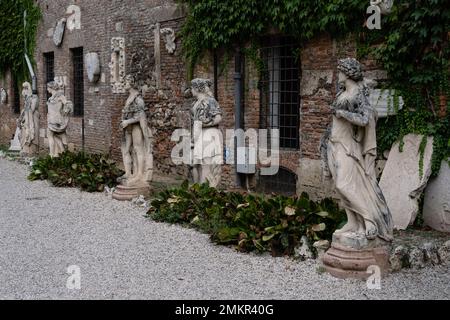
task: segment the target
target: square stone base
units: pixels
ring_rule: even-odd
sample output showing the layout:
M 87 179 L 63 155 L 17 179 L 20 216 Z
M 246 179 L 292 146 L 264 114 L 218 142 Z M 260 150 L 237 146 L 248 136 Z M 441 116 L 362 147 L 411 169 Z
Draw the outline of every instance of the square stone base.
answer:
M 130 201 L 133 199 L 137 198 L 141 195 L 145 197 L 149 196 L 151 190 L 149 186 L 133 187 L 121 185 L 118 185 L 112 195 L 112 198 L 117 200 L 124 201 Z
M 374 270 L 369 268 L 379 267 L 381 277 L 389 273 L 389 243 L 378 239 L 374 240 L 367 240 L 363 235 L 359 236 L 342 234 L 343 235 L 333 235 L 333 241 L 330 249 L 324 255 L 322 259 L 323 265 L 326 271 L 332 275 L 339 278 L 349 278 L 366 279 L 373 274 Z

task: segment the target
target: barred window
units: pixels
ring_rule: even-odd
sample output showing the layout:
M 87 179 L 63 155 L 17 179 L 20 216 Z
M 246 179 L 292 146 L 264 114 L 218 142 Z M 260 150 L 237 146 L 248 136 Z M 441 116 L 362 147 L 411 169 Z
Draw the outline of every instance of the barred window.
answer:
M 287 169 L 280 167 L 278 173 L 274 175 L 262 175 L 259 177 L 258 190 L 264 193 L 271 193 L 282 194 L 288 196 L 292 196 L 296 194 L 297 176 L 296 174 Z
M 73 96 L 74 112 L 74 116 L 84 116 L 84 71 L 83 52 L 83 48 L 81 47 L 70 50 L 72 51 L 73 75 Z
M 299 65 L 295 54 L 297 47 L 293 39 L 289 37 L 276 36 L 265 39 L 261 52 L 264 63 L 264 69 L 262 72 L 260 85 L 261 101 L 260 124 L 262 128 L 274 128 L 280 130 L 280 147 L 290 149 L 299 149 L 299 105 L 300 101 L 299 94 L 300 87 L 299 80 Z
M 55 77 L 54 70 L 54 52 L 47 52 L 49 53 L 44 53 L 44 57 L 45 75 L 45 84 L 47 84 L 50 82 L 54 80 L 54 75 Z M 50 95 L 47 90 L 46 95 L 47 101 L 50 96 Z

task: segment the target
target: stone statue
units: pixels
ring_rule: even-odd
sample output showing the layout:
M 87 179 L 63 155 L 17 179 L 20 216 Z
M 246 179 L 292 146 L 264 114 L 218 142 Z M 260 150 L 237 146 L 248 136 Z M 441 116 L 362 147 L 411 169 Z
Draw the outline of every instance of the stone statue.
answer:
M 150 190 L 150 185 L 153 175 L 153 138 L 152 131 L 149 125 L 147 114 L 148 109 L 139 90 L 137 88 L 137 84 L 135 78 L 128 74 L 125 78 L 125 88 L 129 93 L 125 106 L 122 111 L 122 120 L 119 127 L 123 130 L 123 139 L 121 148 L 125 173 L 120 179 L 121 184 L 113 195 L 114 198 L 120 200 L 130 200 L 140 195 L 147 195 Z
M 0 88 L 0 105 L 3 105 L 7 103 L 7 98 L 8 96 L 6 90 L 4 88 Z
M 174 30 L 171 28 L 162 28 L 160 31 L 161 35 L 163 35 L 163 37 L 165 44 L 166 50 L 167 50 L 169 54 L 173 54 L 175 52 L 176 48 L 176 41 L 175 43 L 176 38 Z
M 222 119 L 222 111 L 218 103 L 214 98 L 210 88 L 213 83 L 207 79 L 195 79 L 191 81 L 191 90 L 192 94 L 196 100 L 191 110 L 193 140 L 192 145 L 193 152 L 191 157 L 192 161 L 192 172 L 194 183 L 204 183 L 209 182 L 210 187 L 218 187 L 221 177 L 221 166 L 223 163 L 223 154 L 221 136 L 218 126 Z
M 21 146 L 21 154 L 24 156 L 30 156 L 34 155 L 38 152 L 39 138 L 39 99 L 37 95 L 32 92 L 32 88 L 30 83 L 26 82 L 23 84 L 22 95 L 24 99 L 24 106 L 20 116 L 17 122 L 18 128 L 20 129 L 19 138 Z
M 333 234 L 333 246 L 324 258 L 325 266 L 336 267 L 336 256 L 344 257 L 345 253 L 334 254 L 336 250 L 353 252 L 349 262 L 355 257 L 353 250 L 380 250 L 385 253 L 384 249 L 393 238 L 393 226 L 391 213 L 376 179 L 375 169 L 376 147 L 376 126 L 377 114 L 375 109 L 370 106 L 368 98 L 369 93 L 364 81 L 360 63 L 352 57 L 338 61 L 338 79 L 340 88 L 331 107 L 333 112 L 331 131 L 328 133 L 326 149 L 326 162 L 334 183 L 335 190 L 341 201 L 341 206 L 346 212 L 348 222 Z M 369 262 L 377 266 L 387 261 L 374 260 Z M 372 258 L 384 256 L 374 253 Z M 365 270 L 357 270 L 364 274 Z M 339 266 L 346 265 L 341 262 Z
M 50 157 L 58 157 L 60 153 L 64 152 L 68 147 L 66 130 L 69 122 L 70 116 L 73 112 L 73 104 L 71 101 L 67 100 L 64 94 L 64 85 L 55 81 L 47 83 L 47 90 L 51 95 L 47 101 L 48 111 L 47 119 L 48 123 L 48 137 L 50 153 Z

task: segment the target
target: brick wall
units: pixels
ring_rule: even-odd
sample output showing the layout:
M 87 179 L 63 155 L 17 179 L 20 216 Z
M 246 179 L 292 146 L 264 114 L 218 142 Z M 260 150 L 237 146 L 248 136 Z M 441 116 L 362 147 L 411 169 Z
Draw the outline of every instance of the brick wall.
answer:
M 127 95 L 112 93 L 109 63 L 111 59 L 111 37 L 125 37 L 126 73 L 139 74 L 146 84 L 143 97 L 149 108 L 149 114 L 155 137 L 154 152 L 156 174 L 188 176 L 188 168 L 184 166 L 175 166 L 169 157 L 174 143 L 169 139 L 175 129 L 185 126 L 183 119 L 189 112 L 192 103 L 184 97 L 184 91 L 187 87 L 187 67 L 182 55 L 182 41 L 177 34 L 175 54 L 169 54 L 161 36 L 161 87 L 159 91 L 155 89 L 154 64 L 154 36 L 151 27 L 158 21 L 162 28 L 171 27 L 178 33 L 184 21 L 183 9 L 170 0 L 99 0 L 95 1 L 87 0 L 38 0 L 38 5 L 42 8 L 43 18 L 38 28 L 37 45 L 35 55 L 41 117 L 41 146 L 46 146 L 46 90 L 44 60 L 44 53 L 54 52 L 55 62 L 55 76 L 66 81 L 66 97 L 73 99 L 73 75 L 71 49 L 83 46 L 84 53 L 95 52 L 100 56 L 101 70 L 100 80 L 94 84 L 89 82 L 84 71 L 84 123 L 85 147 L 87 151 L 108 153 L 121 163 L 120 147 L 122 136 L 119 124 Z M 300 58 L 300 150 L 281 150 L 280 165 L 297 174 L 298 178 L 298 192 L 307 191 L 318 197 L 328 194 L 325 182 L 320 179 L 320 156 L 318 149 L 321 136 L 331 121 L 329 106 L 336 92 L 336 64 L 338 59 L 356 55 L 356 47 L 351 38 L 337 41 L 323 34 L 303 46 Z M 223 121 L 220 127 L 225 135 L 225 129 L 234 129 L 234 56 L 223 52 L 218 52 L 220 70 L 217 81 L 218 100 L 223 110 Z M 259 74 L 252 62 L 247 59 L 244 70 L 244 120 L 246 128 L 260 128 L 260 93 L 258 87 Z M 8 143 L 14 133 L 16 116 L 12 111 L 12 88 L 9 74 L 0 84 L 7 89 L 9 95 L 8 104 L 0 107 L 0 143 Z M 62 45 L 56 48 L 52 38 L 55 25 L 61 18 L 66 17 L 66 9 L 71 3 L 81 7 L 81 29 L 71 31 L 66 28 Z M 72 117 L 67 131 L 71 148 L 80 149 L 82 140 L 82 117 Z M 213 80 L 214 72 L 212 55 L 205 55 L 195 71 L 195 77 L 207 77 Z M 222 187 L 235 187 L 236 179 L 233 166 L 225 165 L 223 169 Z M 370 72 L 377 71 L 374 60 L 362 61 Z
M 16 129 L 16 121 L 20 115 L 14 113 L 14 106 L 13 85 L 11 79 L 11 74 L 8 72 L 5 77 L 0 79 L 0 88 L 4 88 L 7 93 L 7 100 L 6 104 L 0 104 L 0 145 L 9 145 L 10 141 L 13 137 Z

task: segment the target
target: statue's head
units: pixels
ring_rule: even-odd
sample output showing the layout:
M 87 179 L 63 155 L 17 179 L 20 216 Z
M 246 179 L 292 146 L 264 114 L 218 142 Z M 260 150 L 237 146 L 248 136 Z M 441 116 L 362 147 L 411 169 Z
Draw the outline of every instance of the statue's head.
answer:
M 60 91 L 64 89 L 64 85 L 63 84 L 56 81 L 50 81 L 52 82 L 47 83 L 47 91 L 51 93 L 52 94 L 58 91 Z
M 362 67 L 360 63 L 354 58 L 346 58 L 338 61 L 338 65 L 337 68 L 340 72 L 339 78 L 339 82 L 345 81 L 347 77 L 348 78 L 356 82 L 358 82 L 363 80 L 363 76 Z
M 211 80 L 209 79 L 196 78 L 191 81 L 191 87 L 192 95 L 197 98 L 199 94 L 203 94 L 207 95 L 212 96 L 211 88 L 212 84 L 213 84 Z
M 32 95 L 32 87 L 30 83 L 28 82 L 24 82 L 22 86 L 22 96 L 27 97 Z
M 137 89 L 137 81 L 135 76 L 131 74 L 127 74 L 129 75 L 126 75 L 124 80 L 125 84 L 124 88 L 126 89 L 124 90 L 129 90 L 133 88 L 133 89 Z

